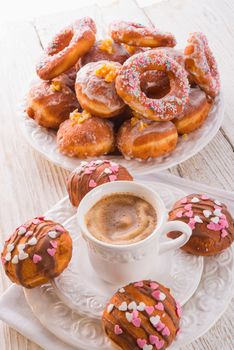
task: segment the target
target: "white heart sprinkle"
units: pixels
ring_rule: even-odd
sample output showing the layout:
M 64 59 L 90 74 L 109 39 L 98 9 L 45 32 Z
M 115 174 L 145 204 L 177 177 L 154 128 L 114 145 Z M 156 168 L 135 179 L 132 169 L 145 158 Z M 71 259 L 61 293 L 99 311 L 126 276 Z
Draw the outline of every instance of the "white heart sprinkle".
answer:
M 114 304 L 109 304 L 107 308 L 107 312 L 110 313 L 111 313 L 114 307 Z
M 18 234 L 20 235 L 24 235 L 26 232 L 26 228 L 24 227 L 20 227 L 18 230 Z
M 161 301 L 165 300 L 166 299 L 166 295 L 164 293 L 160 292 L 159 299 Z
M 201 220 L 200 216 L 196 215 L 194 217 L 195 222 L 199 223 L 203 223 L 202 218 Z
M 137 305 L 136 302 L 132 301 L 133 302 L 129 303 L 128 308 L 130 310 L 136 310 L 137 309 Z
M 12 244 L 8 244 L 7 246 L 7 250 L 8 252 L 12 252 L 14 249 L 14 245 Z
M 118 307 L 119 311 L 127 311 L 127 303 L 126 302 L 122 302 L 122 304 Z
M 216 200 L 214 202 L 216 205 L 221 206 L 222 204 L 220 201 Z
M 129 322 L 131 322 L 133 317 L 132 313 L 126 312 L 125 314 L 126 318 L 128 321 Z
M 37 238 L 36 237 L 32 237 L 27 243 L 28 243 L 28 245 L 32 246 L 36 244 L 37 242 Z
M 103 161 L 101 160 L 96 160 L 95 163 L 97 165 L 99 165 L 103 163 Z
M 150 316 L 150 321 L 153 326 L 156 326 L 160 321 L 160 316 L 152 316 L 151 318 Z
M 152 350 L 153 348 L 153 346 L 149 344 L 145 344 L 143 347 L 143 350 Z
M 196 203 L 200 201 L 197 197 L 193 197 L 191 200 L 192 203 Z
M 23 251 L 20 251 L 19 254 L 19 260 L 24 260 L 28 258 L 30 256 L 28 254 Z
M 18 264 L 19 259 L 18 256 L 19 255 L 15 255 L 12 260 L 12 264 Z
M 125 291 L 125 289 L 124 288 L 120 288 L 119 291 L 120 293 L 124 293 Z
M 109 168 L 105 168 L 104 171 L 104 173 L 108 174 L 112 174 L 112 172 Z
M 137 306 L 137 310 L 140 311 L 144 311 L 145 310 L 145 306 L 146 306 L 144 302 L 139 302 L 141 303 Z
M 17 247 L 18 251 L 24 250 L 26 246 L 26 244 L 19 244 Z
M 206 218 L 208 218 L 212 215 L 211 211 L 207 210 L 203 210 L 203 213 Z
M 53 239 L 56 238 L 58 233 L 55 231 L 49 231 L 48 234 L 49 237 Z
M 214 215 L 220 217 L 222 215 L 221 210 L 222 209 L 215 209 L 213 212 Z
M 211 220 L 213 222 L 216 224 L 218 224 L 219 220 L 219 217 L 215 216 L 217 217 L 212 217 Z
M 7 261 L 10 261 L 11 259 L 11 254 L 12 253 L 8 252 L 5 257 L 6 262 Z

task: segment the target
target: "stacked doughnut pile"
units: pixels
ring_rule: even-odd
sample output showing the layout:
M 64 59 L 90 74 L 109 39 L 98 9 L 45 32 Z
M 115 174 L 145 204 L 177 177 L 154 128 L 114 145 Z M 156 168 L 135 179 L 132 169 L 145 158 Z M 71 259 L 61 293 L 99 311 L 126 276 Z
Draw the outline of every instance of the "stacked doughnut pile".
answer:
M 129 22 L 119 21 L 110 24 L 109 29 L 110 38 L 96 41 L 96 25 L 91 18 L 86 17 L 78 20 L 57 34 L 45 50 L 42 58 L 36 69 L 41 81 L 29 90 L 26 113 L 40 125 L 57 130 L 57 141 L 59 151 L 68 156 L 82 158 L 93 157 L 120 152 L 127 160 L 132 158 L 143 160 L 154 158 L 172 152 L 176 147 L 179 135 L 187 134 L 200 127 L 207 117 L 215 97 L 219 94 L 220 84 L 216 61 L 208 45 L 207 39 L 204 34 L 196 32 L 190 34 L 184 52 L 175 49 L 176 41 L 173 34 L 162 32 L 155 28 L 148 28 L 142 25 Z

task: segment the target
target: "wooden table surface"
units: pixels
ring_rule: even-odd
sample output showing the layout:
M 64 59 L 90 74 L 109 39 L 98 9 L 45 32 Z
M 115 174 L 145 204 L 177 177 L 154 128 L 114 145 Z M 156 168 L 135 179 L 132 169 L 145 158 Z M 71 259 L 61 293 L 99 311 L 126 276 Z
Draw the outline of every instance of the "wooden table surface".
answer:
M 234 99 L 233 95 L 234 87 L 234 0 L 168 0 L 141 9 L 134 0 L 113 1 L 111 6 L 101 7 L 95 6 L 89 8 L 41 18 L 37 18 L 31 22 L 14 22 L 0 25 L 0 111 L 2 123 L 0 130 L 0 191 L 1 195 L 0 218 L 0 244 L 20 224 L 29 218 L 43 213 L 47 210 L 66 194 L 65 181 L 68 172 L 50 163 L 33 150 L 25 141 L 18 127 L 17 118 L 17 105 L 35 71 L 35 64 L 48 40 L 62 27 L 76 18 L 86 15 L 92 16 L 97 22 L 102 24 L 99 30 L 104 36 L 104 28 L 114 19 L 132 20 L 141 23 L 150 23 L 175 34 L 182 48 L 190 31 L 202 31 L 206 33 L 219 64 L 226 107 L 225 118 L 222 127 L 214 139 L 198 154 L 191 159 L 167 171 L 182 177 L 187 178 L 229 190 L 234 190 Z M 186 346 L 183 350 L 234 350 L 234 299 L 224 315 L 208 333 L 190 345 Z M 38 346 L 34 344 L 4 324 L 0 322 L 0 350 L 39 350 Z M 10 285 L 1 268 L 0 281 L 0 294 Z

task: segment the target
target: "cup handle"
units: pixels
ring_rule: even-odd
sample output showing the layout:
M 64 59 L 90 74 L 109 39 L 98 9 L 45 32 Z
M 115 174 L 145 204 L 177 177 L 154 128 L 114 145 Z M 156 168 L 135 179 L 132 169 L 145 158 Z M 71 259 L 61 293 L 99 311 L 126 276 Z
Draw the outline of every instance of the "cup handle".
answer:
M 181 221 L 170 221 L 165 224 L 165 225 L 163 229 L 163 234 L 167 234 L 168 232 L 175 231 L 179 231 L 182 233 L 178 238 L 165 242 L 161 243 L 159 247 L 159 252 L 160 254 L 165 252 L 169 250 L 181 248 L 180 247 L 187 243 L 191 236 L 192 232 L 191 228 L 185 223 Z

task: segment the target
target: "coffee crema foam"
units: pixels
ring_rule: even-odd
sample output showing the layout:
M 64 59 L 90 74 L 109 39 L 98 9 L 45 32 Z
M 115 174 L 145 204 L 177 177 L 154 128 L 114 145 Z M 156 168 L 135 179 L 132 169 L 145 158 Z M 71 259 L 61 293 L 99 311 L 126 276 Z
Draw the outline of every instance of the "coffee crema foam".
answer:
M 97 239 L 104 242 L 118 245 L 131 244 L 143 240 L 152 233 L 156 226 L 157 222 L 157 217 L 156 212 L 152 205 L 145 200 L 132 194 L 126 193 L 118 193 L 110 195 L 104 197 L 95 204 L 88 212 L 85 218 L 87 227 L 90 233 Z

